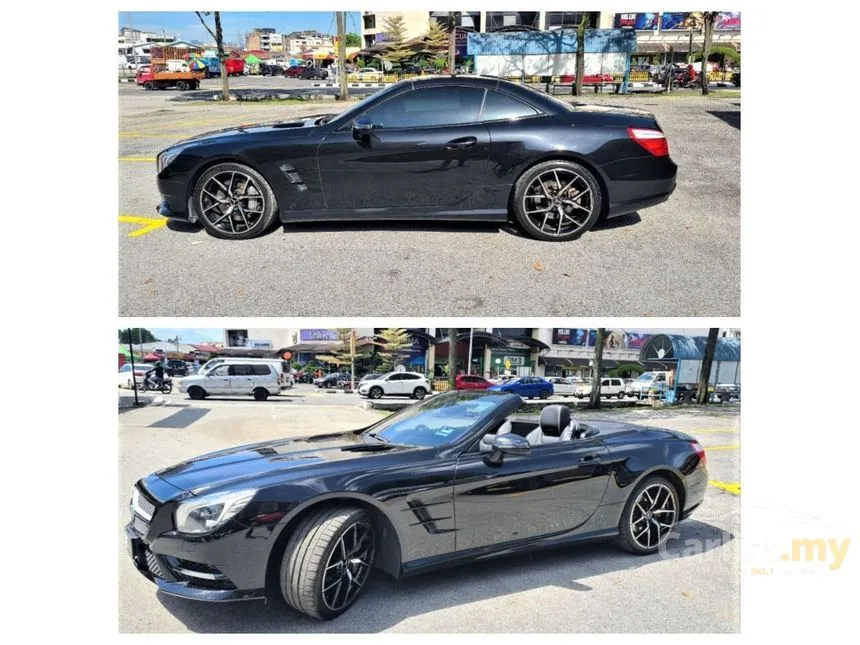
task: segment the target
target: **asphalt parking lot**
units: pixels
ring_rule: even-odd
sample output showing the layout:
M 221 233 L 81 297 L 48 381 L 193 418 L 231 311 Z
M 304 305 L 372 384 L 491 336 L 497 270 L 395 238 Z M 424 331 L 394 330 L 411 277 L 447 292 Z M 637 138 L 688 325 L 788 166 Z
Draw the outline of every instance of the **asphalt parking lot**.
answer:
M 165 596 L 135 570 L 127 554 L 122 526 L 118 526 L 119 572 L 119 626 L 121 632 L 420 632 L 739 632 L 739 449 L 740 417 L 738 404 L 697 408 L 629 409 L 591 413 L 603 417 L 677 429 L 694 434 L 706 448 L 711 483 L 703 505 L 677 529 L 679 538 L 667 549 L 667 556 L 636 557 L 605 543 L 505 558 L 398 581 L 381 574 L 372 577 L 367 590 L 350 611 L 332 622 L 316 622 L 278 603 L 247 602 L 207 604 Z M 242 443 L 363 427 L 382 415 L 353 405 L 310 404 L 300 401 L 193 401 L 171 398 L 166 405 L 127 410 L 119 415 L 120 483 L 118 504 L 121 525 L 128 516 L 128 494 L 134 482 L 145 474 L 202 453 Z M 320 399 L 351 396 L 319 394 Z M 704 550 L 693 545 L 708 544 Z
M 195 92 L 148 92 L 131 84 L 119 83 L 119 314 L 139 316 L 424 315 L 559 316 L 563 315 L 640 316 L 736 316 L 740 314 L 740 100 L 734 94 L 651 96 L 584 95 L 584 102 L 637 106 L 654 112 L 668 135 L 672 157 L 679 165 L 678 188 L 667 203 L 607 222 L 572 243 L 547 243 L 528 238 L 514 225 L 419 223 L 329 223 L 279 226 L 264 237 L 242 242 L 219 241 L 196 227 L 166 222 L 154 212 L 159 199 L 155 179 L 155 155 L 171 143 L 202 132 L 237 125 L 339 111 L 344 106 L 333 100 L 229 102 L 191 100 Z M 238 87 L 247 89 L 284 88 L 306 93 L 309 83 L 280 78 L 239 79 Z M 218 89 L 218 79 L 204 81 L 202 93 Z

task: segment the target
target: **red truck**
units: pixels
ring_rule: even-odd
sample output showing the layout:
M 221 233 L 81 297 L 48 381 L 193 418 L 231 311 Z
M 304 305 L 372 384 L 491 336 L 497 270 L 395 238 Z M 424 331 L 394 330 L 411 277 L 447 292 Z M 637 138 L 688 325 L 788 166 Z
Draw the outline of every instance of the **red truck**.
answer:
M 139 68 L 135 76 L 136 84 L 148 90 L 175 88 L 181 91 L 197 89 L 205 74 L 199 71 L 191 71 L 171 72 L 159 65 L 150 65 Z

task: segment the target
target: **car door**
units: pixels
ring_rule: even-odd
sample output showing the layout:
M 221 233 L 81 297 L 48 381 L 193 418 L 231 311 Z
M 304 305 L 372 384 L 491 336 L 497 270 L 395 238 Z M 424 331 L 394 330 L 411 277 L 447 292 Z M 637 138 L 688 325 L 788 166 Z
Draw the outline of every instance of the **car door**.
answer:
M 400 395 L 404 393 L 406 383 L 404 379 L 404 375 L 401 373 L 396 373 L 388 377 L 383 384 L 383 388 L 386 395 Z
M 229 367 L 229 384 L 230 394 L 235 395 L 246 395 L 252 393 L 254 386 L 254 366 L 250 364 L 231 364 Z
M 351 122 L 325 136 L 318 149 L 318 161 L 327 209 L 353 211 L 364 209 L 386 209 L 454 206 L 465 201 L 484 186 L 488 179 L 487 170 L 490 147 L 489 130 L 477 120 L 485 91 L 481 88 L 458 86 L 438 86 L 415 89 L 407 89 L 372 106 L 362 115 L 372 121 L 373 129 L 369 135 L 355 139 Z M 385 212 L 370 211 L 368 217 L 380 218 Z
M 455 473 L 454 494 L 457 550 L 462 551 L 533 538 L 561 534 L 574 529 L 586 522 L 600 505 L 609 480 L 608 451 L 598 439 L 592 438 L 543 445 L 533 448 L 526 455 L 505 455 L 500 465 L 488 463 L 487 454 L 473 449 L 460 456 Z
M 226 395 L 230 394 L 230 375 L 229 371 L 232 366 L 228 364 L 222 364 L 211 370 L 206 377 L 202 386 L 208 393 L 213 394 Z

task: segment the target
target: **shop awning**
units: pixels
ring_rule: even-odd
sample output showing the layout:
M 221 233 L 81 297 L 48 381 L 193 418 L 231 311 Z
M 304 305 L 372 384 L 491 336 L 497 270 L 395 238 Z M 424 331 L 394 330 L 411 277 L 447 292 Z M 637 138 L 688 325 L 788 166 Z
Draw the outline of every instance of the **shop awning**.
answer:
M 518 336 L 511 339 L 526 345 L 530 348 L 537 351 L 543 351 L 551 349 L 549 345 L 537 339 L 527 336 Z
M 407 329 L 408 335 L 414 339 L 418 339 L 423 341 L 430 345 L 435 345 L 438 340 L 435 336 L 421 330 L 413 329 Z
M 668 334 L 658 334 L 651 337 L 641 349 L 639 359 L 641 363 L 654 360 L 662 361 L 689 360 L 702 360 L 704 357 L 707 338 L 703 336 L 688 336 Z M 714 361 L 740 362 L 740 338 L 718 338 L 715 350 Z
M 247 358 L 264 358 L 277 357 L 279 356 L 274 349 L 260 349 L 235 347 L 237 348 L 224 348 L 219 355 L 226 357 Z
M 548 366 L 573 367 L 589 366 L 589 359 L 560 357 L 540 357 L 539 362 Z

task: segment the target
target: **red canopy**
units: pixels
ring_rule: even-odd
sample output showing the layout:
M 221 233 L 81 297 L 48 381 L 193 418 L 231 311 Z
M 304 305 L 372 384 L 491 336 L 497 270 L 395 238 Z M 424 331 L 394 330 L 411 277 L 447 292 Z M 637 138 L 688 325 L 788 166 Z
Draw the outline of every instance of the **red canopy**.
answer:
M 161 360 L 161 356 L 155 353 L 150 353 L 144 355 L 143 360 L 146 362 L 156 362 Z

